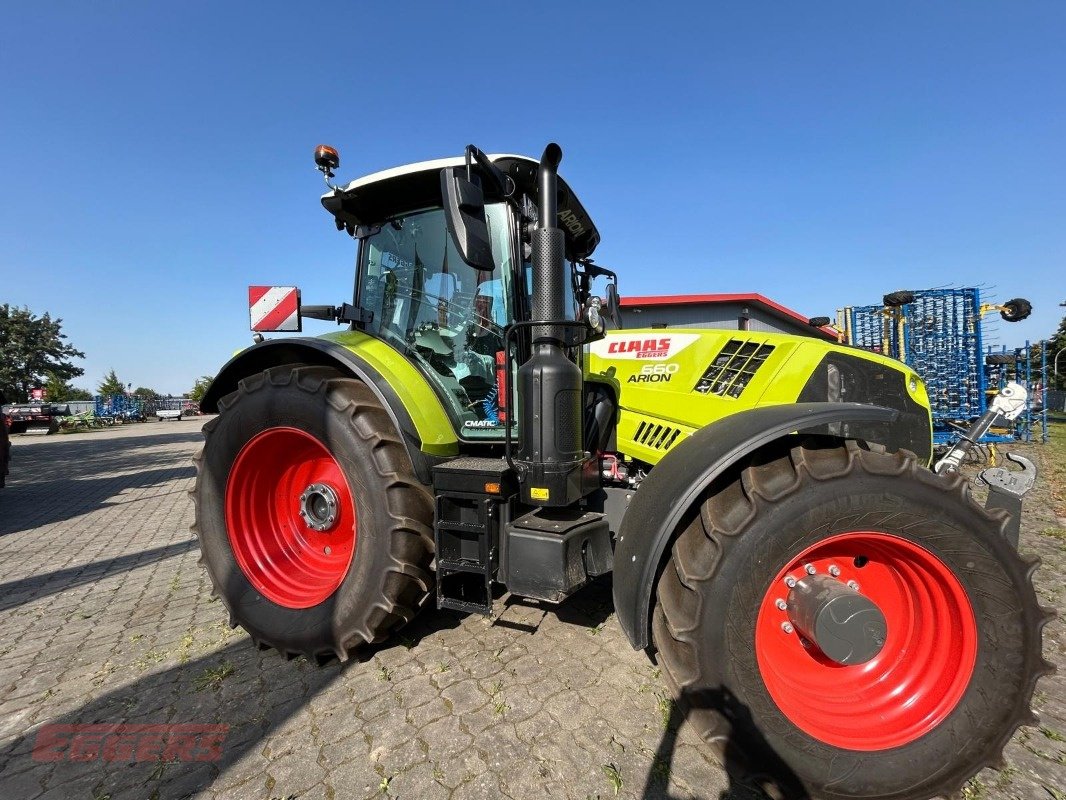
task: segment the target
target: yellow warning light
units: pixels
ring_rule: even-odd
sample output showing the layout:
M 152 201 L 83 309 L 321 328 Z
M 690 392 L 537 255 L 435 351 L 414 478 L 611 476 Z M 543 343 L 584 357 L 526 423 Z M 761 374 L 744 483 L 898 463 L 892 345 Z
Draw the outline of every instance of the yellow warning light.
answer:
M 500 483 L 494 482 L 489 482 L 484 485 L 484 491 L 489 494 L 501 494 L 501 487 Z

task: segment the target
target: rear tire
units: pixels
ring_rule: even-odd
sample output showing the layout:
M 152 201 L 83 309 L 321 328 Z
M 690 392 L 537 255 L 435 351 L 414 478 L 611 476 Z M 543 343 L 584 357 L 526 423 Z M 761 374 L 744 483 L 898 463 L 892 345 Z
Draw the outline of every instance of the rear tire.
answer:
M 713 489 L 676 540 L 659 581 L 653 619 L 653 639 L 666 680 L 700 734 L 718 747 L 730 771 L 772 787 L 771 794 L 796 797 L 910 800 L 954 792 L 983 767 L 998 764 L 1002 749 L 1019 725 L 1034 721 L 1029 705 L 1037 679 L 1052 670 L 1041 654 L 1041 629 L 1051 615 L 1039 607 L 1030 579 L 1039 560 L 1023 561 L 1003 535 L 1005 516 L 993 517 L 971 501 L 962 476 L 937 476 L 920 466 L 912 455 L 869 452 L 850 442 L 845 446 L 798 446 L 749 467 Z M 865 664 L 845 667 L 829 661 L 795 630 L 786 632 L 787 613 L 776 602 L 788 594 L 782 579 L 803 572 L 808 562 L 822 574 L 832 566 L 884 609 L 889 633 L 882 652 Z M 910 703 L 897 702 L 904 691 Z
M 415 615 L 433 589 L 433 496 L 417 479 L 400 438 L 383 406 L 365 385 L 330 368 L 284 366 L 243 379 L 235 392 L 220 400 L 220 415 L 204 426 L 205 446 L 197 457 L 196 519 L 194 527 L 215 592 L 230 612 L 230 624 L 242 626 L 259 645 L 273 647 L 286 656 L 302 654 L 321 663 L 335 657 L 345 661 L 350 650 L 363 643 L 379 641 Z M 304 485 L 332 484 L 337 520 L 316 532 L 297 512 L 310 510 Z

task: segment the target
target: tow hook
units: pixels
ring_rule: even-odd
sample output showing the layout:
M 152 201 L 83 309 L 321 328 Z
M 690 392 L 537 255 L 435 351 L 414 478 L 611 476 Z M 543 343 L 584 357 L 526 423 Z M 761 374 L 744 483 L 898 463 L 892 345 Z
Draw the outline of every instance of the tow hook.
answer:
M 980 473 L 977 480 L 990 488 L 985 506 L 987 510 L 1002 509 L 1008 512 L 1009 519 L 1003 533 L 1016 550 L 1019 544 L 1022 503 L 1022 498 L 1034 485 L 1038 472 L 1034 464 L 1025 457 L 1011 453 L 1005 453 L 1006 459 L 1019 465 L 1021 470 L 1010 470 L 1002 466 L 987 468 Z M 939 473 L 957 472 L 968 450 L 988 432 L 997 418 L 1001 416 L 1009 420 L 1017 418 L 1025 409 L 1028 395 L 1027 390 L 1018 383 L 1009 382 L 993 399 L 985 413 L 970 426 L 934 466 L 934 472 Z
M 986 469 L 979 474 L 978 480 L 988 486 L 989 491 L 985 506 L 986 510 L 1002 509 L 1008 512 L 1010 518 L 1003 533 L 1017 550 L 1019 544 L 1022 503 L 1022 499 L 1035 483 L 1038 471 L 1033 462 L 1023 456 L 1012 453 L 1005 453 L 1005 459 L 1020 466 L 1021 470 L 1011 470 L 1004 466 L 999 466 Z

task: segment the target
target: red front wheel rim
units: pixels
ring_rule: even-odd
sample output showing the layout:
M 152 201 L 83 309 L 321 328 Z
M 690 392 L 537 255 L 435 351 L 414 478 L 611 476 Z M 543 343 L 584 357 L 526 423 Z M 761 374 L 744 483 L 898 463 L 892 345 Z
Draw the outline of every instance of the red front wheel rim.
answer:
M 309 608 L 323 602 L 339 587 L 349 569 L 357 540 L 357 515 L 353 495 L 340 464 L 318 439 L 297 428 L 277 427 L 258 434 L 242 448 L 231 469 L 226 488 L 226 527 L 231 548 L 243 573 L 256 590 L 276 604 L 293 609 Z
M 939 557 L 912 541 L 881 532 L 857 531 L 836 535 L 807 548 L 780 571 L 762 599 L 755 630 L 756 659 L 767 690 L 782 713 L 802 731 L 824 743 L 849 750 L 874 751 L 907 745 L 936 728 L 955 708 L 969 684 L 977 657 L 977 628 L 971 604 L 959 579 Z M 866 663 L 849 666 L 834 663 L 790 626 L 787 610 L 779 606 L 788 593 L 787 578 L 803 578 L 809 564 L 821 576 L 837 572 L 839 581 L 855 581 L 859 592 L 874 602 L 885 616 L 889 633 L 880 652 Z

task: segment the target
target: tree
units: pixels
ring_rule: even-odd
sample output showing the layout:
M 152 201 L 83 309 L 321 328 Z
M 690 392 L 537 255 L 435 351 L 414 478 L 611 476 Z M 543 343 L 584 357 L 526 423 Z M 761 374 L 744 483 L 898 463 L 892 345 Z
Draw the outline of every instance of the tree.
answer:
M 111 369 L 102 382 L 98 385 L 98 394 L 102 396 L 107 397 L 118 394 L 124 394 L 126 391 L 126 386 L 118 377 L 114 369 Z
M 5 304 L 0 305 L 0 395 L 17 402 L 25 400 L 31 388 L 42 385 L 52 373 L 62 382 L 81 375 L 85 370 L 72 364 L 71 358 L 84 358 L 85 354 L 70 345 L 61 330 L 62 319 L 52 319 L 48 313 L 38 317 L 25 307 L 20 308 Z
M 138 387 L 131 392 L 134 396 L 144 401 L 149 401 L 158 397 L 159 393 L 149 388 L 143 387 Z
M 54 373 L 49 373 L 44 386 L 49 401 L 61 403 L 76 400 L 93 400 L 93 395 L 86 390 L 74 387 Z
M 213 376 L 205 375 L 196 380 L 192 388 L 188 393 L 190 399 L 198 403 L 201 401 L 207 390 L 213 380 Z

